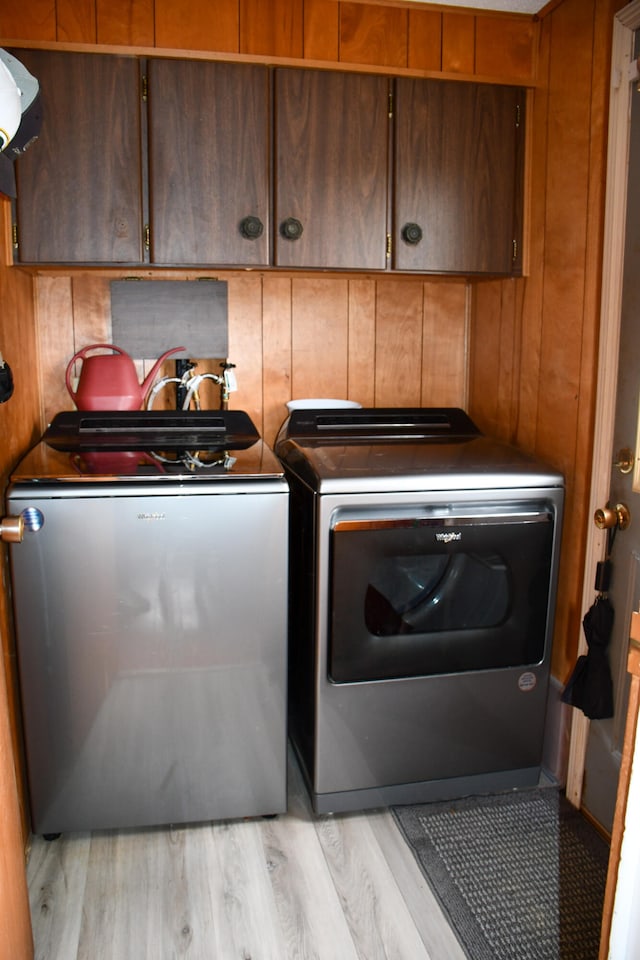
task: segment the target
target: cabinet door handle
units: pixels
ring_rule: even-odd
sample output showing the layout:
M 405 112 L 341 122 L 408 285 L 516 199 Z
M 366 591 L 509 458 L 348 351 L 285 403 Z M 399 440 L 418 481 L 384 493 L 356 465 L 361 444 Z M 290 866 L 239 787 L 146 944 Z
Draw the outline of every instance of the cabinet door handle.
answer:
M 280 232 L 283 238 L 293 241 L 299 239 L 303 232 L 303 228 L 302 224 L 297 218 L 289 217 L 282 222 L 280 226 Z
M 246 239 L 251 240 L 255 240 L 262 236 L 264 229 L 262 221 L 257 216 L 246 216 L 240 223 L 239 227 L 241 235 Z
M 423 231 L 419 224 L 411 222 L 409 222 L 402 227 L 401 234 L 403 240 L 410 245 L 415 245 L 419 244 L 423 237 Z

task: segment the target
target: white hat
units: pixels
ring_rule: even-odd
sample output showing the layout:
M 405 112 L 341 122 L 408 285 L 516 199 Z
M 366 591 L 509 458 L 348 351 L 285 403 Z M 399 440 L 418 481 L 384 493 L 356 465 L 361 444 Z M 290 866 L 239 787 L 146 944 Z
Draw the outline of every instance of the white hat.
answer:
M 6 50 L 0 48 L 0 193 L 12 197 L 16 197 L 16 188 L 14 162 L 39 136 L 42 120 L 42 107 L 38 82 L 20 61 Z M 16 110 L 16 96 L 17 98 L 17 119 L 15 114 Z
M 19 128 L 22 115 L 21 91 L 15 81 L 12 72 L 0 58 L 0 152 L 7 146 Z

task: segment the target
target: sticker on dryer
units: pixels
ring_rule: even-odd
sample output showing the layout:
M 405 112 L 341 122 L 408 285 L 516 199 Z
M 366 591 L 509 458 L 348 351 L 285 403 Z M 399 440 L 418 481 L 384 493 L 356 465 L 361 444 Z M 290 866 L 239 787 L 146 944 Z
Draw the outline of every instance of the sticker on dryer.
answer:
M 518 687 L 523 692 L 530 692 L 536 687 L 537 681 L 536 675 L 532 671 L 527 671 L 520 675 L 518 679 Z

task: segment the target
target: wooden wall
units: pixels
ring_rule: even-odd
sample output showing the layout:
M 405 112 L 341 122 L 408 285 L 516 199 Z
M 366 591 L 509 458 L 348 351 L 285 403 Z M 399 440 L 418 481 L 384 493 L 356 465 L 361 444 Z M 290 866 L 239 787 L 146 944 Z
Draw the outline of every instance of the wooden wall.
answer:
M 474 285 L 469 374 L 469 410 L 483 428 L 530 450 L 562 470 L 568 483 L 553 665 L 553 674 L 565 682 L 574 665 L 583 612 L 581 608 L 584 551 L 590 518 L 588 508 L 594 416 L 600 300 L 609 69 L 613 15 L 626 4 L 620 0 L 563 0 L 542 20 L 532 134 L 529 276 L 519 280 Z
M 563 681 L 573 665 L 578 641 L 595 390 L 611 19 L 625 0 L 552 0 L 539 19 L 392 3 L 324 0 L 112 0 L 4 0 L 0 6 L 0 44 L 106 50 L 127 47 L 137 54 L 160 49 L 165 53 L 313 63 L 423 75 L 448 75 L 532 86 L 528 274 L 524 279 L 495 282 L 267 272 L 216 273 L 229 282 L 230 358 L 238 364 L 239 391 L 231 405 L 246 408 L 271 440 L 291 396 L 309 395 L 349 396 L 368 404 L 463 404 L 485 429 L 540 455 L 565 472 L 567 502 L 553 671 Z M 68 358 L 82 345 L 109 337 L 108 281 L 118 273 L 72 271 L 33 275 L 9 265 L 9 203 L 0 200 L 0 348 L 14 370 L 16 395 L 0 408 L 0 484 L 55 410 L 71 405 L 62 385 Z M 0 545 L 3 585 L 0 595 L 0 626 L 13 737 L 9 742 L 4 699 L 0 701 L 0 910 L 16 922 L 3 925 L 0 960 L 32 957 L 10 753 L 19 757 L 6 547 Z
M 194 51 L 363 65 L 382 68 L 478 75 L 519 83 L 534 80 L 536 26 L 532 18 L 516 15 L 473 13 L 430 5 L 427 9 L 395 0 L 389 2 L 339 2 L 335 0 L 189 0 L 59 0 L 3 0 L 0 10 L 0 37 L 5 39 L 63 44 L 117 45 Z
M 24 842 L 27 832 L 21 764 L 21 745 L 16 698 L 16 669 L 10 610 L 9 579 L 6 544 L 0 543 L 0 635 L 2 655 L 0 659 L 0 914 L 0 960 L 28 960 L 33 954 L 24 868 Z M 29 276 L 8 266 L 10 223 L 9 202 L 0 198 L 0 349 L 13 374 L 15 387 L 13 396 L 0 406 L 0 496 L 4 493 L 9 472 L 22 452 L 33 443 L 41 431 L 40 389 L 32 282 Z
M 230 406 L 245 409 L 270 443 L 287 414 L 286 400 L 303 397 L 334 397 L 354 399 L 365 405 L 464 405 L 466 385 L 467 307 L 469 288 L 465 281 L 452 281 L 311 275 L 293 276 L 276 273 L 215 272 L 228 283 L 229 311 L 229 359 L 235 363 L 239 391 L 231 395 Z M 44 408 L 47 422 L 59 410 L 74 408 L 64 383 L 64 371 L 73 352 L 90 343 L 110 342 L 110 280 L 118 275 L 84 274 L 37 277 L 36 284 L 43 366 Z M 219 368 L 205 360 L 198 365 L 198 373 Z M 179 273 L 183 279 L 194 279 L 197 273 Z M 148 273 L 157 280 L 168 275 L 161 272 Z M 176 345 L 180 342 L 179 321 L 176 322 Z
M 224 57 L 275 62 L 338 65 L 353 69 L 530 83 L 535 75 L 537 25 L 528 17 L 469 13 L 414 5 L 313 0 L 128 0 L 4 0 L 0 6 L 0 45 L 119 51 Z M 366 404 L 466 404 L 468 329 L 472 287 L 463 280 L 262 272 L 217 273 L 229 283 L 230 359 L 237 364 L 238 390 L 230 405 L 247 409 L 269 441 L 286 415 L 285 400 L 302 396 L 352 397 Z M 66 362 L 81 345 L 110 339 L 108 290 L 118 272 L 82 271 L 31 273 L 10 266 L 9 203 L 1 200 L 3 215 L 0 344 L 16 375 L 16 396 L 0 409 L 0 480 L 3 492 L 9 472 L 55 412 L 72 406 L 63 384 Z M 15 656 L 9 611 L 7 549 L 0 545 L 4 585 L 0 595 L 0 616 L 13 734 L 13 751 L 19 759 L 18 714 L 15 703 Z M 198 274 L 181 271 L 170 275 L 187 280 Z M 156 278 L 168 275 L 149 271 Z
M 0 350 L 11 369 L 14 382 L 14 395 L 0 406 L 0 497 L 4 495 L 10 472 L 24 451 L 36 441 L 42 430 L 42 417 L 38 343 L 34 307 L 33 281 L 29 275 L 9 266 L 10 248 L 9 240 L 11 226 L 9 202 L 0 196 Z M 0 634 L 2 638 L 2 666 L 9 680 L 8 691 L 11 716 L 17 716 L 15 649 L 9 639 L 12 634 L 9 591 L 8 550 L 6 544 L 0 542 L 0 571 L 3 589 L 0 589 Z M 14 737 L 14 748 L 17 752 L 20 742 L 17 733 Z
M 4 0 L 0 10 L 0 43 L 99 50 L 127 47 L 138 54 L 155 50 L 189 56 L 211 55 L 279 62 L 319 63 L 386 72 L 453 76 L 522 84 L 532 83 L 535 77 L 537 24 L 528 16 L 468 12 L 414 4 L 326 0 L 201 0 L 187 6 L 179 0 L 73 0 Z M 471 288 L 464 280 L 347 276 L 215 272 L 229 283 L 230 359 L 237 364 L 239 390 L 230 403 L 247 409 L 270 442 L 286 413 L 285 401 L 300 396 L 340 396 L 377 404 L 466 404 L 467 334 Z M 61 381 L 69 356 L 86 343 L 109 340 L 108 278 L 91 273 L 58 274 L 36 278 L 46 417 L 71 405 Z M 175 271 L 174 278 L 195 276 Z
M 11 721 L 4 690 L 0 688 L 0 904 L 3 919 L 0 928 L 0 960 L 30 960 L 33 956 L 33 946 L 24 862 L 23 830 L 20 816 L 15 766 L 11 746 Z
M 525 84 L 532 88 L 529 147 L 528 272 L 524 279 L 487 282 L 407 277 L 215 271 L 229 283 L 230 359 L 238 365 L 239 390 L 230 405 L 247 408 L 270 441 L 285 414 L 285 400 L 295 396 L 347 396 L 368 404 L 462 404 L 485 429 L 540 455 L 565 472 L 568 493 L 553 671 L 563 681 L 573 665 L 580 628 L 580 605 L 595 386 L 611 20 L 623 0 L 552 0 L 539 18 L 392 2 L 319 0 L 148 0 L 4 0 L 0 8 L 0 44 L 144 52 L 343 66 L 347 68 Z M 30 370 L 40 369 L 45 417 L 70 404 L 63 386 L 65 364 L 79 346 L 108 337 L 108 281 L 118 273 L 49 270 L 33 277 L 39 336 L 24 347 Z M 14 444 L 24 449 L 37 417 L 38 395 L 18 398 L 13 409 L 24 408 Z M 13 268 L 11 286 L 25 299 L 31 280 Z M 7 322 L 22 326 L 31 309 Z M 172 276 L 189 279 L 197 274 L 181 271 Z

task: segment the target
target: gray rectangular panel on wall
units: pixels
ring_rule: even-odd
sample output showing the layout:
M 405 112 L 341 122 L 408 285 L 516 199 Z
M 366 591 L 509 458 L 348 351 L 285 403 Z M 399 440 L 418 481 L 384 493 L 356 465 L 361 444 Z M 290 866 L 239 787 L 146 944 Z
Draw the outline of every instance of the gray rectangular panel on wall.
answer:
M 223 281 L 207 280 L 190 281 L 120 280 L 111 282 L 112 342 L 129 353 L 134 359 L 152 359 L 175 346 L 185 345 L 185 352 L 174 356 L 197 359 L 228 357 L 228 306 L 227 283 Z

